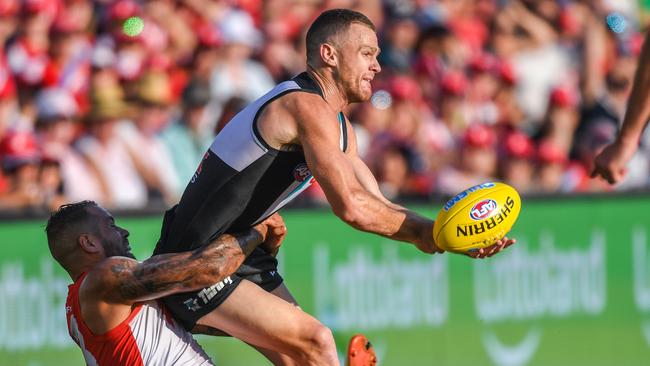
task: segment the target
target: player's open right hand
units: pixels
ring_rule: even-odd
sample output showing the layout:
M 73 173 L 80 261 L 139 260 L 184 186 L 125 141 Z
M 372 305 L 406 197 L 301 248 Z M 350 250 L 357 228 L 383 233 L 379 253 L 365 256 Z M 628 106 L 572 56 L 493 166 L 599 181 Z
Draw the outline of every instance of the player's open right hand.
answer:
M 487 247 L 474 250 L 470 251 L 464 254 L 470 257 L 480 259 L 492 256 L 500 252 L 506 248 L 516 243 L 516 239 L 510 239 L 505 237 L 499 240 L 498 240 L 493 244 Z

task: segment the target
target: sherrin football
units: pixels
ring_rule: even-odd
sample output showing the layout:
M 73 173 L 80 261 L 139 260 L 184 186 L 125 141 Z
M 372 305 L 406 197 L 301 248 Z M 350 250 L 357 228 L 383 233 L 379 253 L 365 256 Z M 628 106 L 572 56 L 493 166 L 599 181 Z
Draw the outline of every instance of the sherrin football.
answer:
M 443 250 L 461 253 L 489 246 L 506 235 L 511 229 L 517 219 L 521 209 L 521 200 L 517 191 L 507 184 L 495 182 L 488 182 L 471 187 L 451 198 L 440 211 L 434 224 L 433 235 L 436 245 Z

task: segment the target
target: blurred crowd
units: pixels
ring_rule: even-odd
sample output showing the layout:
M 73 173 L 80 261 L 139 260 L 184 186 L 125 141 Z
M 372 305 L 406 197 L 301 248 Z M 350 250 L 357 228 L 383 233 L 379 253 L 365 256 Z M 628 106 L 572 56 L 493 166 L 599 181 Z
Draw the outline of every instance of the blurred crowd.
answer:
M 589 178 L 594 155 L 614 138 L 625 109 L 648 16 L 648 3 L 631 0 L 209 0 L 0 0 L 0 209 L 48 210 L 68 201 L 92 199 L 109 208 L 126 209 L 175 204 L 214 136 L 243 106 L 305 69 L 304 35 L 309 24 L 324 9 L 345 7 L 364 12 L 377 26 L 381 49 L 382 72 L 375 78 L 372 100 L 346 110 L 357 132 L 360 153 L 375 174 L 386 197 L 450 195 L 474 184 L 494 179 L 511 183 L 524 194 L 590 192 L 617 189 L 647 189 L 650 184 L 650 138 L 646 138 L 631 164 L 629 177 L 615 188 Z M 320 201 L 324 198 L 316 185 L 304 199 Z

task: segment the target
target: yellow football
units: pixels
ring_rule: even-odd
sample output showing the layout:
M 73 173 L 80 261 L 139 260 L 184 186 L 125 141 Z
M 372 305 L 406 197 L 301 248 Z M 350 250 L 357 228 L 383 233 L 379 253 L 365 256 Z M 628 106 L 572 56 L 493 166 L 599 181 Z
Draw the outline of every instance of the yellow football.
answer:
M 517 219 L 521 209 L 521 199 L 517 191 L 507 184 L 495 182 L 489 182 L 474 186 L 456 195 L 447 202 L 440 211 L 434 225 L 433 236 L 437 246 L 443 250 L 461 253 L 489 246 L 506 235 L 511 229 Z

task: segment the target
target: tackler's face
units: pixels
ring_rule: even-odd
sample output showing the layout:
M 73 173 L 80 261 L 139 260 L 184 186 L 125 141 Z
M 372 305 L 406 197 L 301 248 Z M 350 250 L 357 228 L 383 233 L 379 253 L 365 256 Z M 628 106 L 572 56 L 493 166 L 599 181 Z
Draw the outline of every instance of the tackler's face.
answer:
M 349 26 L 348 31 L 339 36 L 339 43 L 337 48 L 338 54 L 338 65 L 337 69 L 345 93 L 349 103 L 368 101 L 372 94 L 371 82 L 374 78 L 376 74 L 380 72 L 381 68 L 377 60 L 380 51 L 378 44 L 376 33 L 366 25 L 354 23 Z
M 128 240 L 129 232 L 126 230 L 116 225 L 113 216 L 101 207 L 94 207 L 94 208 L 89 209 L 95 211 L 91 213 L 96 217 L 97 233 L 101 241 L 105 256 L 107 257 L 118 256 L 122 256 L 131 258 L 135 258 L 131 251 L 130 244 Z

